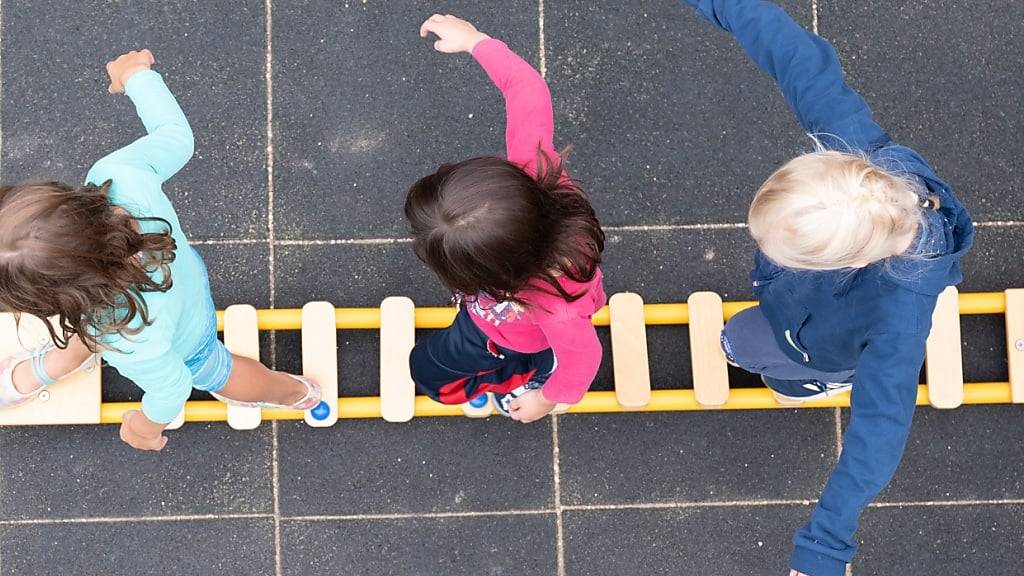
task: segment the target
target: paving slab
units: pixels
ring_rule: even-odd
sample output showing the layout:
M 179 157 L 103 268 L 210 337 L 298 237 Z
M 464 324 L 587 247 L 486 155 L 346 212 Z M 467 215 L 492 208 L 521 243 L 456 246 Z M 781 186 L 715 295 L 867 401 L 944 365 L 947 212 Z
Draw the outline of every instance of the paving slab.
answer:
M 479 420 L 455 417 L 419 419 L 399 424 L 373 420 L 345 420 L 328 429 L 313 429 L 301 423 L 281 423 L 279 427 L 280 465 L 280 504 L 283 515 L 341 515 L 526 510 L 549 508 L 553 505 L 552 437 L 549 419 L 525 425 L 501 417 Z
M 99 574 L 156 573 L 179 574 L 215 574 L 229 576 L 274 576 L 274 527 L 272 518 L 236 519 L 193 520 L 169 522 L 110 522 L 5 526 L 0 529 L 0 553 L 3 559 L 0 574 L 14 576 L 40 576 L 58 574 L 65 576 L 94 576 Z
M 774 410 L 764 411 L 575 415 L 558 417 L 562 502 L 568 505 L 598 505 L 649 502 L 724 502 L 744 500 L 816 499 L 836 459 L 834 416 L 831 410 Z
M 426 0 L 392 0 L 388 2 L 316 2 L 304 0 L 274 4 L 275 227 L 278 238 L 367 238 L 405 235 L 402 208 L 406 191 L 417 179 L 434 171 L 439 165 L 481 155 L 504 155 L 504 108 L 500 94 L 469 55 L 445 55 L 433 52 L 432 41 L 418 38 L 420 23 L 442 7 Z M 444 3 L 443 10 L 467 18 L 484 31 L 507 41 L 514 50 L 536 64 L 539 45 L 537 2 L 528 0 L 513 0 L 497 3 L 462 0 Z
M 637 3 L 599 3 L 577 0 L 546 3 L 545 32 L 549 77 L 555 101 L 558 145 L 572 145 L 570 173 L 585 182 L 604 225 L 743 222 L 756 188 L 782 163 L 811 147 L 772 81 L 757 70 L 730 36 L 698 17 L 694 11 L 673 0 L 649 0 Z M 804 25 L 810 27 L 811 1 L 781 2 Z
M 978 220 L 1021 220 L 1024 214 L 1021 204 L 1006 199 L 1019 197 L 1024 190 L 1024 159 L 1019 152 L 1024 145 L 1024 102 L 1019 96 L 1024 87 L 1024 33 L 1015 23 L 1024 20 L 1024 3 L 998 0 L 905 2 L 869 0 L 854 2 L 820 2 L 820 33 L 836 45 L 852 85 L 862 93 L 872 106 L 878 121 L 896 140 L 919 151 L 954 188 Z
M 1017 406 L 1003 405 L 999 406 L 966 406 L 948 411 L 923 408 L 917 410 L 905 453 L 899 468 L 888 488 L 879 495 L 878 502 L 909 502 L 1024 499 L 1024 425 L 1024 412 Z M 843 420 L 844 428 L 848 424 L 849 416 L 847 411 Z
M 163 4 L 68 0 L 44 3 L 15 0 L 4 3 L 2 24 L 3 136 L 3 180 L 56 179 L 79 184 L 95 160 L 145 134 L 128 98 L 108 95 L 105 63 L 125 51 L 147 47 L 153 51 L 160 71 L 187 114 L 196 136 L 196 154 L 186 168 L 165 187 L 181 217 L 186 233 L 195 238 L 266 238 L 267 195 L 265 161 L 266 108 L 264 95 L 265 17 L 263 0 L 189 0 Z
M 765 506 L 656 510 L 564 511 L 565 553 L 566 576 L 589 576 L 627 574 L 639 576 L 658 576 L 672 574 L 698 574 L 710 576 L 731 576 L 739 574 L 787 574 L 792 532 L 805 522 L 811 510 L 810 506 Z
M 556 573 L 555 528 L 554 514 L 542 515 L 401 519 L 391 520 L 283 521 L 281 533 L 283 576 L 327 576 L 342 572 L 348 576 L 394 576 L 508 574 L 528 576 L 549 576 Z
M 1024 530 L 1024 507 L 1018 504 L 1005 506 L 962 506 L 870 508 L 863 514 L 860 532 L 861 549 L 853 564 L 853 573 L 857 576 L 886 576 L 894 574 L 941 574 L 945 576 L 967 576 L 975 574 L 1009 575 L 1018 573 L 1021 557 L 1024 553 L 1024 540 L 1019 536 Z
M 170 442 L 160 453 L 134 450 L 118 438 L 118 426 L 0 427 L 0 482 L 5 487 L 0 496 L 0 517 L 7 519 L 128 517 L 177 515 L 269 513 L 273 511 L 271 480 L 271 436 L 269 424 L 253 431 L 234 431 L 223 423 L 189 423 L 179 430 L 166 432 Z

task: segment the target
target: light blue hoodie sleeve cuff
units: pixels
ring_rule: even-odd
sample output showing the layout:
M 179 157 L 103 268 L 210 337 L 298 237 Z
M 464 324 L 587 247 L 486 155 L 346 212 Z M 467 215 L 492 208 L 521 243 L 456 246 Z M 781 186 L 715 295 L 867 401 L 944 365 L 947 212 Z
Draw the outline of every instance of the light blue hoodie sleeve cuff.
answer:
M 149 82 L 156 81 L 162 84 L 162 78 L 159 73 L 150 69 L 138 71 L 131 76 L 125 84 L 125 94 L 131 98 L 140 90 L 144 89 L 144 85 Z

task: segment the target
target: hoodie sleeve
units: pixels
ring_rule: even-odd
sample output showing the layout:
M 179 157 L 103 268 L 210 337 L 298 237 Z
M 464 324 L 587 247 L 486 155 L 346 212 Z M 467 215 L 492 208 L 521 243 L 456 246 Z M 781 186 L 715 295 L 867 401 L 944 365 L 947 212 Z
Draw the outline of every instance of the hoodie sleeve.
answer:
M 808 524 L 799 530 L 794 539 L 795 549 L 791 559 L 791 567 L 810 576 L 843 576 L 846 564 L 851 560 L 857 549 L 854 537 L 861 513 L 868 504 L 890 481 L 901 460 L 916 403 L 919 376 L 925 353 L 925 335 L 904 333 L 878 335 L 871 338 L 858 361 L 851 399 L 851 419 L 845 435 L 841 457 L 830 477 Z
M 553 146 L 554 125 L 552 100 L 548 86 L 537 70 L 507 47 L 503 42 L 493 39 L 487 39 L 478 43 L 473 51 L 473 56 L 504 96 L 506 108 L 506 140 L 508 160 L 524 167 L 536 166 L 539 148 L 553 157 L 557 157 Z
M 143 70 L 132 75 L 125 84 L 125 94 L 135 103 L 136 111 L 146 130 L 147 135 L 99 160 L 90 172 L 89 182 L 99 183 L 125 167 L 153 173 L 161 183 L 166 181 L 179 171 L 190 159 L 194 151 L 194 139 L 192 130 L 182 110 L 158 73 L 151 70 Z
M 775 80 L 805 132 L 815 136 L 826 148 L 842 150 L 872 150 L 888 143 L 891 139 L 874 121 L 868 104 L 844 80 L 843 72 L 835 50 L 828 42 L 796 24 L 783 9 L 767 1 L 755 0 L 682 0 L 709 21 L 734 35 L 738 43 L 755 63 Z

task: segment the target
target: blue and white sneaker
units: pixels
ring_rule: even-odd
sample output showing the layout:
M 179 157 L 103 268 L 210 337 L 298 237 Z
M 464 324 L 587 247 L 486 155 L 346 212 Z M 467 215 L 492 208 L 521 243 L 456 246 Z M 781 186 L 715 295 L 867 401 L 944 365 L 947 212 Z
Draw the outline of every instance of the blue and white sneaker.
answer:
M 536 390 L 541 388 L 543 384 L 531 380 L 525 384 L 505 394 L 491 394 L 491 400 L 493 405 L 498 412 L 504 416 L 510 417 L 510 406 L 513 400 L 531 390 Z
M 531 380 L 525 384 L 505 394 L 490 394 L 492 403 L 498 412 L 505 416 L 510 417 L 510 404 L 516 398 L 531 390 L 537 390 L 543 387 L 544 383 Z M 558 365 L 557 357 L 552 352 L 552 367 L 547 373 L 548 378 L 553 374 Z
M 761 379 L 767 387 L 771 389 L 776 399 L 783 404 L 799 404 L 804 402 L 822 399 L 849 392 L 852 388 L 852 382 L 824 382 L 813 380 L 804 381 L 798 384 L 794 381 L 792 386 L 787 388 L 784 393 L 771 385 L 766 377 L 762 374 Z

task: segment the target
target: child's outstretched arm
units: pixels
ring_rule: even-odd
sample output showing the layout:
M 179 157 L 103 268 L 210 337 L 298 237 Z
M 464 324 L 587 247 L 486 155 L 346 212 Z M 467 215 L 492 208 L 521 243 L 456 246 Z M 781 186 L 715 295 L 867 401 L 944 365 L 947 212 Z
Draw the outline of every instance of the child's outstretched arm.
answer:
M 133 143 L 110 154 L 97 162 L 97 167 L 129 165 L 155 173 L 162 182 L 173 176 L 189 161 L 194 151 L 193 133 L 183 112 L 159 74 L 149 68 L 155 62 L 150 50 L 127 53 L 108 63 L 107 70 L 111 81 L 108 91 L 113 94 L 124 93 L 134 102 L 138 116 L 144 124 L 147 134 Z
M 463 52 L 471 53 L 502 93 L 506 104 L 506 133 L 507 157 L 510 161 L 525 167 L 530 166 L 535 170 L 539 148 L 553 157 L 556 155 L 553 144 L 554 125 L 551 95 L 546 83 L 537 70 L 507 47 L 503 42 L 493 39 L 477 30 L 469 23 L 450 15 L 446 16 L 436 14 L 421 25 L 421 37 L 434 32 L 440 39 L 435 44 L 435 49 L 446 53 Z
M 890 142 L 890 137 L 873 121 L 869 105 L 844 80 L 842 68 L 834 49 L 827 41 L 805 30 L 793 21 L 783 9 L 769 2 L 760 0 L 682 0 L 711 22 L 734 35 L 738 43 L 759 67 L 774 78 L 805 131 L 818 137 L 827 148 L 845 151 L 850 149 L 871 150 Z

